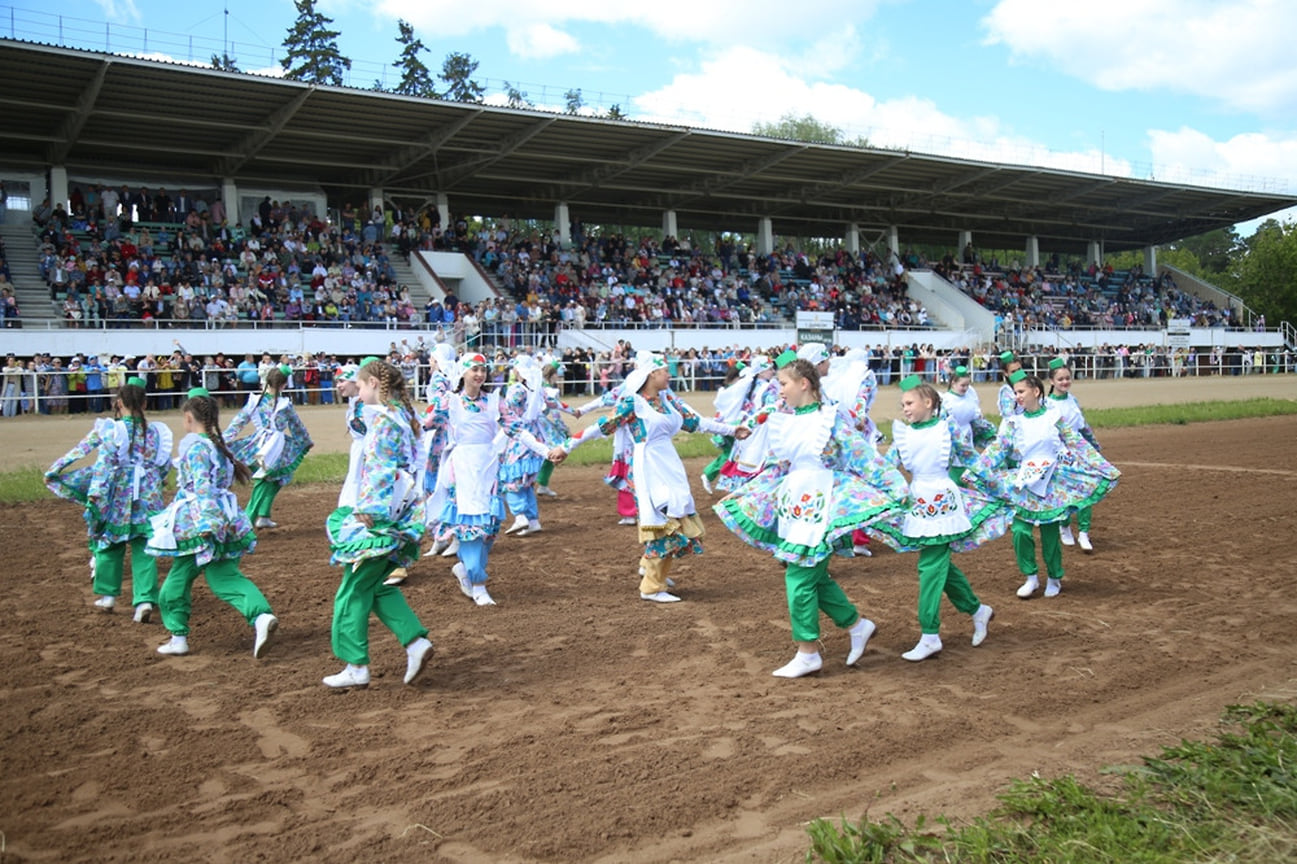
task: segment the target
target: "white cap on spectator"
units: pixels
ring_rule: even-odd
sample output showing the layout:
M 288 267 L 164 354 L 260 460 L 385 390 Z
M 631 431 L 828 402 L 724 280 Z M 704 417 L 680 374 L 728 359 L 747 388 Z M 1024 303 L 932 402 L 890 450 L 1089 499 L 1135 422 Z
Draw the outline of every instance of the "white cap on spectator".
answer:
M 823 343 L 809 342 L 800 346 L 797 350 L 797 357 L 807 361 L 815 366 L 829 358 L 828 350 Z

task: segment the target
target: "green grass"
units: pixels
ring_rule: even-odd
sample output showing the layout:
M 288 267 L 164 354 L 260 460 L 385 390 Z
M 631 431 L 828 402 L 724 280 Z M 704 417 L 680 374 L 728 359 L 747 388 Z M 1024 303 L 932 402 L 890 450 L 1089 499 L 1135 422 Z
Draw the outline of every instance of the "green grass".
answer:
M 1218 421 L 1297 414 L 1297 400 L 1278 399 L 1270 397 L 1260 397 L 1246 400 L 1168 404 L 1085 410 L 1085 418 L 1093 429 L 1117 428 L 1152 425 L 1182 425 L 1195 422 Z M 997 426 L 1001 418 L 996 414 L 987 414 L 987 419 Z
M 890 864 L 902 862 L 946 862 L 950 864 L 998 864 L 1004 862 L 1171 864 L 1188 861 L 1219 862 L 1268 862 L 1297 860 L 1297 706 L 1257 703 L 1228 708 L 1223 719 L 1227 729 L 1215 743 L 1183 742 L 1133 768 L 1117 769 L 1123 780 L 1122 789 L 1113 795 L 1096 792 L 1069 776 L 1015 781 L 1000 797 L 1000 806 L 988 815 L 960 827 L 944 817 L 936 820 L 934 828 L 921 816 L 911 828 L 889 814 L 881 820 L 814 820 L 807 829 L 812 843 L 806 855 L 807 864 Z

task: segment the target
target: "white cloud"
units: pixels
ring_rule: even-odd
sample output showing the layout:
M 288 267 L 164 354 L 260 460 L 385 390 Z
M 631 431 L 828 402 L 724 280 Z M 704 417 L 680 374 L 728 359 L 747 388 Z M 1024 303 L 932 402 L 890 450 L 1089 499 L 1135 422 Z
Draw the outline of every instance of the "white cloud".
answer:
M 841 129 L 847 139 L 866 137 L 871 144 L 984 161 L 1015 163 L 1130 177 L 1134 167 L 1128 162 L 1107 157 L 1097 151 L 1055 152 L 1004 127 L 997 118 L 988 116 L 961 118 L 943 112 L 930 100 L 912 97 L 880 101 L 863 91 L 839 84 L 806 80 L 789 68 L 795 64 L 777 55 L 741 47 L 728 49 L 702 64 L 697 71 L 679 73 L 665 87 L 635 98 L 635 119 L 749 133 L 756 122 L 775 122 L 785 115 L 810 116 Z
M 133 0 L 95 0 L 96 4 L 102 9 L 105 16 L 109 21 L 125 21 L 138 22 L 142 20 L 142 16 Z
M 546 23 L 531 23 L 521 26 L 508 28 L 506 37 L 509 50 L 514 55 L 528 59 L 546 59 L 563 54 L 574 53 L 579 50 L 578 42 L 570 35 Z
M 1207 97 L 1229 108 L 1276 114 L 1297 108 L 1297 66 L 1292 59 L 1291 33 L 1297 32 L 1297 4 L 1286 0 L 1091 0 L 1085 3 L 1043 3 L 1038 0 L 1001 0 L 982 21 L 988 44 L 1005 44 L 1017 59 L 1042 61 L 1069 75 L 1108 91 L 1163 90 Z
M 404 19 L 420 30 L 444 36 L 459 36 L 499 26 L 511 32 L 532 25 L 546 25 L 555 28 L 579 24 L 634 25 L 668 40 L 708 44 L 748 44 L 772 48 L 809 39 L 821 39 L 828 28 L 850 28 L 871 17 L 882 0 L 806 0 L 793 9 L 783 0 L 658 0 L 652 3 L 539 4 L 531 0 L 499 0 L 489 3 L 462 3 L 449 0 L 382 0 L 374 7 L 377 13 L 391 19 Z

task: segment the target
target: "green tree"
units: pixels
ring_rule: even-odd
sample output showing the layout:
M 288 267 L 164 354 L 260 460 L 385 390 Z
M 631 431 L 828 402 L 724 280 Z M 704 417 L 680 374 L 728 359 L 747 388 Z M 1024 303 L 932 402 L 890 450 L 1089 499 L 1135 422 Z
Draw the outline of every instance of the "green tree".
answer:
M 401 79 L 393 91 L 399 94 L 433 99 L 439 98 L 430 71 L 420 58 L 420 53 L 427 50 L 423 42 L 415 36 L 413 26 L 403 20 L 398 20 L 399 36 L 395 39 L 402 47 L 396 66 L 401 70 Z
M 484 92 L 483 86 L 471 78 L 478 66 L 478 62 L 472 59 L 470 55 L 458 52 L 452 52 L 445 57 L 439 78 L 447 84 L 445 98 L 462 102 L 480 102 Z
M 777 121 L 770 123 L 755 122 L 752 127 L 753 134 L 767 137 L 782 138 L 806 142 L 861 147 L 869 146 L 866 137 L 848 139 L 842 129 L 822 121 L 809 114 L 799 117 L 790 112 L 784 115 Z
M 341 55 L 336 41 L 341 32 L 328 28 L 334 21 L 315 10 L 315 0 L 293 0 L 298 16 L 283 42 L 287 55 L 279 61 L 288 79 L 315 84 L 339 86 L 343 84 L 344 71 L 350 70 L 352 63 L 350 59 Z
M 1249 307 L 1266 317 L 1271 326 L 1280 321 L 1297 321 L 1297 224 L 1292 222 L 1280 223 L 1270 218 L 1262 223 L 1255 234 L 1245 241 L 1246 253 L 1239 259 L 1236 269 L 1236 278 L 1229 289 L 1240 296 Z
M 219 55 L 213 54 L 211 60 L 211 64 L 215 69 L 220 71 L 237 72 L 241 71 L 237 65 L 237 59 L 227 54 L 223 53 Z
M 565 94 L 566 113 L 573 114 L 577 114 L 584 105 L 581 89 L 577 88 L 568 90 Z
M 1180 240 L 1170 245 L 1167 249 L 1189 251 L 1194 255 L 1201 268 L 1201 273 L 1194 273 L 1209 281 L 1230 271 L 1242 250 L 1240 239 L 1232 226 Z
M 515 108 L 530 108 L 534 107 L 533 103 L 529 100 L 528 94 L 506 80 L 504 85 L 508 107 Z
M 614 103 L 609 109 L 605 115 L 607 119 L 616 120 L 623 120 L 628 118 L 621 109 L 619 103 Z

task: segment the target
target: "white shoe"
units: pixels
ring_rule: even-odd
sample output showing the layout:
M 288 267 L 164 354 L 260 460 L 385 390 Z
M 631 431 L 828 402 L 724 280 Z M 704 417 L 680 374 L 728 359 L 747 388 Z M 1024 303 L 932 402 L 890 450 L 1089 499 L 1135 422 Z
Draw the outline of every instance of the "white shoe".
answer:
M 255 636 L 253 653 L 255 658 L 261 659 L 279 625 L 278 619 L 272 613 L 261 613 L 254 621 Z
M 90 580 L 91 578 L 92 583 L 95 577 L 96 569 L 96 559 L 93 555 L 89 560 Z
M 189 652 L 187 641 L 187 637 L 183 636 L 172 635 L 170 640 L 157 648 L 157 653 L 170 656 L 180 656 L 187 655 Z
M 409 686 L 422 672 L 434 653 L 434 645 L 425 637 L 420 637 L 406 646 L 407 656 L 407 668 L 403 682 Z
M 112 596 L 101 596 L 101 597 L 95 601 L 93 605 L 97 608 L 105 612 L 111 612 L 115 606 L 115 598 Z
M 136 623 L 146 624 L 150 622 L 154 607 L 152 603 L 144 602 L 136 605 L 133 620 Z
M 773 677 L 790 678 L 797 678 L 819 671 L 822 667 L 822 658 L 818 652 L 808 654 L 798 651 L 790 662 L 772 672 Z
M 537 520 L 530 520 L 525 528 L 518 532 L 516 536 L 521 537 L 538 533 L 542 531 L 541 523 Z
M 700 477 L 703 488 L 709 494 L 714 494 L 712 484 L 706 474 L 702 474 Z
M 471 596 L 477 606 L 483 607 L 486 606 L 493 606 L 497 605 L 486 588 L 485 584 L 472 585 L 471 592 Z
M 1018 588 L 1016 593 L 1019 598 L 1026 599 L 1031 597 L 1039 587 L 1038 574 L 1032 574 L 1026 577 L 1026 581 Z
M 672 588 L 676 587 L 676 581 L 670 577 L 666 577 L 665 581 L 668 588 Z
M 516 516 L 514 523 L 503 533 L 510 534 L 526 529 L 529 524 L 529 519 L 524 515 L 520 514 Z
M 440 553 L 441 557 L 455 557 L 459 551 L 460 545 L 459 541 L 457 537 L 453 537 L 448 545 Z
M 1076 540 L 1075 540 L 1070 526 L 1065 525 L 1060 528 L 1059 536 L 1063 545 L 1068 546 L 1076 545 Z
M 1079 532 L 1077 540 L 1081 550 L 1088 553 L 1093 551 L 1093 547 L 1088 532 Z
M 408 577 L 408 570 L 404 567 L 394 568 L 389 577 L 382 583 L 386 586 L 402 585 Z
M 535 491 L 538 496 L 553 497 L 558 497 L 556 492 L 555 492 L 547 486 L 537 486 Z
M 995 611 L 989 606 L 983 603 L 975 612 L 972 617 L 973 621 L 973 627 L 972 646 L 976 647 L 983 643 L 987 634 L 987 626 L 993 617 Z
M 943 646 L 938 635 L 932 634 L 924 634 L 914 648 L 902 654 L 903 659 L 916 662 L 926 659 L 940 652 Z
M 865 651 L 868 641 L 876 631 L 876 625 L 868 619 L 862 618 L 848 630 L 851 644 L 850 652 L 846 661 L 846 665 L 851 666 L 855 665 Z
M 468 578 L 466 567 L 462 562 L 458 562 L 452 568 L 452 573 L 457 580 L 460 590 L 466 597 L 473 598 L 473 587 Z
M 872 551 L 868 546 L 861 544 L 853 545 L 853 554 L 858 557 L 872 557 Z
M 617 524 L 622 525 L 636 525 L 637 521 L 636 517 L 631 517 L 622 517 Z
M 368 667 L 356 666 L 349 664 L 340 672 L 322 679 L 322 683 L 327 687 L 334 688 L 355 688 L 362 689 L 367 688 L 370 682 L 370 677 Z
M 1046 584 L 1043 596 L 1048 598 L 1057 596 L 1061 591 L 1061 580 L 1052 578 L 1048 578 Z
M 278 524 L 267 517 L 258 517 L 254 524 L 254 528 L 265 528 L 269 529 L 278 527 Z
M 660 603 L 669 603 L 680 602 L 681 598 L 665 591 L 658 591 L 660 592 L 648 593 L 640 592 L 640 599 Z

